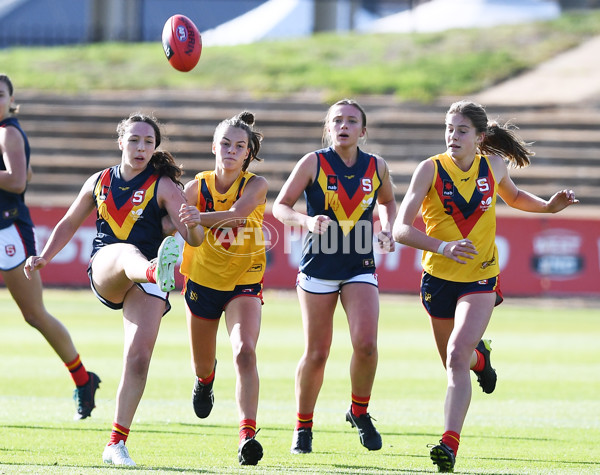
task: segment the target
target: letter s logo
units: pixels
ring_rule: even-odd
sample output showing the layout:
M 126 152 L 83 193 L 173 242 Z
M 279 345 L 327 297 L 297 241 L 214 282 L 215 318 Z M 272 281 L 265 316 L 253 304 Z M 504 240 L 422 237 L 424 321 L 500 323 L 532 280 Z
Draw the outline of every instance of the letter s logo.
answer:
M 143 203 L 146 191 L 147 190 L 136 190 L 133 194 L 132 198 L 132 202 L 134 205 L 138 205 L 142 203 Z

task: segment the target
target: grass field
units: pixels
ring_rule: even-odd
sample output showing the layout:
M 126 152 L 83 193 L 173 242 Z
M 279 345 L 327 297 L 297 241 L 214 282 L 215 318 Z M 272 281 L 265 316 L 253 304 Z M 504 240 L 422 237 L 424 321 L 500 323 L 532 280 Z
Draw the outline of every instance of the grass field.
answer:
M 267 292 L 258 356 L 261 385 L 258 425 L 265 455 L 257 467 L 239 467 L 237 461 L 237 414 L 234 398 L 234 375 L 225 327 L 219 331 L 219 369 L 215 383 L 216 405 L 209 419 L 196 420 L 191 405 L 192 376 L 181 296 L 173 295 L 173 311 L 164 319 L 151 367 L 148 383 L 127 444 L 140 473 L 318 473 L 349 474 L 434 473 L 426 445 L 437 441 L 441 435 L 445 375 L 436 354 L 426 317 L 416 297 L 382 296 L 379 369 L 370 410 L 383 437 L 383 450 L 370 453 L 360 446 L 356 433 L 343 418 L 350 398 L 348 371 L 350 348 L 344 314 L 337 314 L 335 338 L 324 385 L 315 411 L 314 452 L 308 455 L 290 455 L 289 450 L 295 415 L 293 380 L 295 367 L 303 348 L 299 311 L 295 294 Z M 500 379 L 493 395 L 483 395 L 476 383 L 455 472 L 484 474 L 600 473 L 600 302 L 581 307 L 572 302 L 508 301 L 497 309 L 487 334 L 493 341 L 493 362 Z M 122 334 L 120 313 L 106 309 L 87 291 L 46 290 L 47 307 L 67 324 L 88 369 L 96 371 L 102 379 L 93 416 L 85 421 L 73 422 L 72 384 L 63 365 L 36 331 L 24 324 L 5 288 L 0 288 L 0 474 L 27 473 L 109 474 L 123 471 L 102 464 L 101 453 L 108 438 L 114 410 L 114 399 L 121 370 Z

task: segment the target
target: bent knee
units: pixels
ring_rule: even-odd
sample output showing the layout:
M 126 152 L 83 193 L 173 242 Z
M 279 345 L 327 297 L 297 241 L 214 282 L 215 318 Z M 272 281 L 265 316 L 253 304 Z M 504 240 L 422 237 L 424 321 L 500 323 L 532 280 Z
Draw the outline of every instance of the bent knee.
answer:
M 454 347 L 448 349 L 446 361 L 446 366 L 448 369 L 459 370 L 469 370 L 472 351 L 467 351 Z

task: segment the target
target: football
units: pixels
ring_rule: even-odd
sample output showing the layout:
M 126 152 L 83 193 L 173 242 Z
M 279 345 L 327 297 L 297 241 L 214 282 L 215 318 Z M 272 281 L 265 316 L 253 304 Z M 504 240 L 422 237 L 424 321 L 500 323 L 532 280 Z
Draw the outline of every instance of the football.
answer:
M 162 34 L 162 43 L 165 55 L 172 67 L 179 71 L 186 72 L 191 71 L 197 64 L 200 58 L 202 47 L 202 40 L 199 30 L 189 18 L 181 14 L 177 14 L 169 18 L 165 23 Z

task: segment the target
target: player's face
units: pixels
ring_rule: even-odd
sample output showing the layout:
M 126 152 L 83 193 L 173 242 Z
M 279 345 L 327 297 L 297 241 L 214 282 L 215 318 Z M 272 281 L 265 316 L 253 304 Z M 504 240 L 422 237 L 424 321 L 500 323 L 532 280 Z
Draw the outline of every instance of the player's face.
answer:
M 132 122 L 126 132 L 119 140 L 119 145 L 122 152 L 122 161 L 123 165 L 127 166 L 134 170 L 143 170 L 148 164 L 155 150 L 155 132 L 151 125 L 144 122 Z
M 4 81 L 0 81 L 0 120 L 2 120 L 10 115 L 10 107 L 13 102 L 13 98 L 10 94 L 8 86 Z
M 471 120 L 461 114 L 457 113 L 455 114 L 448 114 L 446 118 L 446 124 L 445 135 L 447 150 L 448 154 L 456 160 L 473 160 L 478 151 L 478 147 L 484 134 L 478 133 L 472 123 Z
M 345 104 L 341 104 L 334 107 L 330 112 L 327 125 L 332 145 L 340 147 L 356 146 L 360 137 L 364 136 L 367 128 L 363 126 L 362 117 L 359 109 L 352 105 Z
M 249 154 L 248 141 L 248 137 L 246 131 L 238 127 L 226 126 L 216 138 L 213 144 L 213 152 L 216 156 L 217 168 L 232 169 L 241 169 L 245 161 Z

